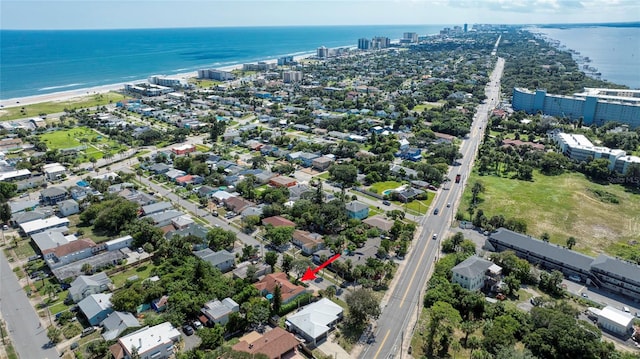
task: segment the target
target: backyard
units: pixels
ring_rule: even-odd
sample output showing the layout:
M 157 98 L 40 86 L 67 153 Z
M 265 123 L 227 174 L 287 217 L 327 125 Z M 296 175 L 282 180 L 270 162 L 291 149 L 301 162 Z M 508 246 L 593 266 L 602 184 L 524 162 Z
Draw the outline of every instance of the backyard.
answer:
M 589 255 L 594 255 L 602 252 L 625 257 L 640 253 L 640 246 L 637 235 L 640 231 L 640 204 L 639 195 L 632 193 L 620 185 L 602 185 L 591 182 L 581 173 L 568 173 L 557 176 L 546 176 L 535 170 L 533 181 L 523 181 L 495 176 L 481 176 L 474 172 L 470 176 L 467 188 L 464 194 L 460 212 L 468 219 L 467 209 L 471 199 L 471 189 L 476 181 L 480 181 L 486 189 L 479 197 L 478 209 L 482 209 L 487 218 L 502 214 L 506 218 L 516 218 L 524 220 L 527 225 L 527 233 L 539 238 L 545 232 L 550 235 L 550 242 L 565 245 L 567 238 L 572 236 L 578 239 L 574 249 Z
M 378 194 L 382 195 L 386 194 L 384 192 L 388 190 L 393 190 L 397 188 L 402 185 L 400 182 L 392 181 L 386 181 L 384 182 L 379 182 L 373 183 L 370 187 L 370 191 Z

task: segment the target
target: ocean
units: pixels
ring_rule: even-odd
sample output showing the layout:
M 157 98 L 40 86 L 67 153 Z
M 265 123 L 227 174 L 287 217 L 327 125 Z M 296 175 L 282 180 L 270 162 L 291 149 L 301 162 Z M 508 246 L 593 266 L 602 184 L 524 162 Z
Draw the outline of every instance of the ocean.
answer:
M 201 68 L 214 68 L 277 58 L 286 55 L 301 55 L 314 53 L 318 47 L 324 46 L 329 48 L 355 46 L 359 38 L 371 38 L 375 36 L 385 36 L 395 40 L 401 38 L 404 32 L 416 32 L 421 36 L 435 34 L 444 27 L 452 25 L 396 25 L 392 26 L 325 26 L 303 27 L 251 27 L 159 29 L 42 31 L 0 30 L 0 99 L 31 96 L 145 79 L 154 74 L 170 75 L 194 71 Z
M 547 27 L 540 27 L 531 29 L 532 32 L 541 33 L 550 38 L 558 41 L 568 49 L 575 50 L 581 54 L 575 57 L 589 57 L 591 61 L 587 64 L 602 74 L 600 78 L 616 84 L 625 85 L 633 89 L 640 89 L 640 27 L 587 26 L 583 27 L 572 27 L 555 28 Z

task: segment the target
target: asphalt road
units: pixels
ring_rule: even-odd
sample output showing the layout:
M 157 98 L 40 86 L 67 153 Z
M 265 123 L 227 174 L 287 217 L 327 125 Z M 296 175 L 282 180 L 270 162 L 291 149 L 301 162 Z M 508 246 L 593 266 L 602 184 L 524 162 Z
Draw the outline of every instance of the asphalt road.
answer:
M 21 358 L 38 358 L 49 359 L 58 358 L 59 355 L 54 346 L 48 347 L 49 340 L 46 334 L 46 328 L 39 326 L 40 320 L 35 310 L 11 269 L 3 252 L 0 256 L 0 309 L 3 318 L 6 322 L 10 337 L 17 352 Z
M 412 251 L 407 259 L 407 263 L 398 281 L 386 303 L 383 303 L 382 314 L 378 320 L 374 331 L 375 342 L 364 348 L 360 355 L 362 359 L 377 358 L 392 358 L 398 355 L 402 357 L 403 343 L 407 343 L 413 333 L 409 327 L 412 316 L 420 310 L 422 303 L 421 293 L 439 253 L 441 238 L 447 234 L 455 215 L 457 203 L 463 192 L 469 174 L 472 168 L 477 149 L 483 137 L 483 131 L 486 127 L 489 112 L 499 103 L 499 82 L 504 66 L 504 60 L 500 58 L 497 62 L 496 66 L 486 87 L 487 100 L 478 107 L 469 136 L 463 141 L 460 151 L 464 157 L 458 161 L 459 165 L 450 167 L 448 176 L 452 181 L 445 185 L 433 202 L 429 212 L 423 218 L 421 225 L 422 231 L 414 242 Z M 454 180 L 457 174 L 462 174 L 462 181 L 456 184 Z M 433 213 L 436 208 L 440 210 L 437 216 Z M 446 206 L 451 202 L 451 207 Z M 432 239 L 435 234 L 437 239 Z

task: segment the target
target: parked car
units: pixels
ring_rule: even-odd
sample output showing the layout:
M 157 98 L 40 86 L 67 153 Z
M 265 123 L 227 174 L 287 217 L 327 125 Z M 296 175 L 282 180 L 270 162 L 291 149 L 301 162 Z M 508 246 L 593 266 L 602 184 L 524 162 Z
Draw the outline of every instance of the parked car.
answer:
M 570 275 L 568 278 L 573 281 L 580 282 L 581 282 L 581 277 L 576 275 Z
M 588 298 L 588 294 L 583 292 L 582 294 L 581 292 L 581 296 L 584 298 Z
M 194 320 L 193 322 L 193 326 L 195 329 L 196 330 L 202 329 L 203 328 L 203 324 L 198 320 Z
M 82 330 L 81 335 L 81 337 L 83 337 L 91 334 L 96 331 L 96 328 L 92 326 L 90 327 L 88 327 Z
M 387 206 L 391 205 L 391 202 L 387 200 L 383 200 L 385 201 L 382 201 L 383 205 L 387 205 Z
M 187 325 L 183 326 L 183 331 L 185 335 L 189 336 L 194 334 L 194 329 L 190 325 Z

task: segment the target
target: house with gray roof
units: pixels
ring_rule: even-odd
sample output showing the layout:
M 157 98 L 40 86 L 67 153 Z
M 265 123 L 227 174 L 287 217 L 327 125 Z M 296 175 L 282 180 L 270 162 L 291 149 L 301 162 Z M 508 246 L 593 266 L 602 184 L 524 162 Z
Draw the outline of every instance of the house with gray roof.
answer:
M 71 284 L 69 291 L 69 296 L 75 304 L 92 294 L 97 294 L 108 290 L 112 284 L 111 280 L 107 276 L 105 272 L 100 272 L 90 276 L 82 275 L 77 277 Z
M 223 325 L 227 323 L 229 319 L 230 314 L 239 312 L 239 305 L 232 298 L 226 298 L 221 301 L 216 300 L 205 303 L 201 311 L 201 312 L 207 319 L 204 324 L 208 326 L 214 326 L 215 324 L 219 324 Z
M 198 257 L 209 263 L 216 268 L 217 268 L 223 273 L 227 272 L 233 268 L 235 264 L 235 256 L 230 252 L 225 250 L 221 250 L 217 252 L 212 251 L 210 248 L 207 248 L 193 253 Z
M 395 175 L 399 176 L 403 178 L 417 178 L 417 171 L 414 170 L 409 168 L 398 165 L 391 163 L 390 166 L 390 171 Z
M 40 210 L 33 210 L 35 211 L 21 212 L 12 215 L 11 221 L 13 225 L 21 225 L 21 224 L 37 220 L 41 220 L 46 218 L 51 215 L 44 212 Z
M 160 202 L 142 206 L 142 209 L 143 215 L 148 215 L 163 211 L 168 210 L 173 208 L 173 204 L 171 202 L 163 201 L 164 202 Z
M 353 201 L 346 204 L 346 208 L 347 212 L 349 218 L 356 219 L 363 219 L 369 216 L 369 207 L 367 204 L 357 201 Z
M 65 200 L 58 203 L 58 209 L 61 215 L 65 217 L 75 214 L 79 213 L 79 204 L 73 199 L 67 199 L 69 200 Z
M 452 282 L 457 283 L 464 288 L 471 291 L 477 291 L 487 286 L 487 284 L 494 285 L 495 283 L 488 282 L 487 279 L 495 278 L 497 282 L 501 273 L 501 268 L 490 261 L 484 259 L 474 255 L 468 258 L 454 267 L 452 269 Z
M 111 304 L 110 299 L 112 295 L 111 293 L 106 294 L 100 293 L 98 294 L 92 294 L 82 300 L 78 304 L 78 308 L 86 317 L 92 326 L 96 326 L 104 320 L 114 311 Z
M 67 197 L 67 192 L 65 188 L 59 187 L 49 187 L 40 191 L 40 198 L 43 203 L 50 205 L 54 205 L 61 201 L 65 200 Z
M 31 237 L 33 241 L 40 250 L 42 252 L 48 249 L 54 248 L 60 246 L 65 245 L 73 241 L 77 240 L 76 235 L 66 235 L 62 232 L 56 229 L 53 229 L 42 232 L 33 234 Z
M 288 317 L 285 322 L 288 330 L 298 334 L 314 345 L 326 340 L 328 334 L 343 317 L 343 308 L 326 298 L 322 299 L 306 306 L 298 312 Z
M 14 214 L 27 211 L 31 211 L 35 209 L 39 204 L 39 201 L 35 200 L 24 200 L 20 201 L 12 201 L 8 202 L 10 209 L 12 214 Z
M 155 227 L 162 227 L 171 224 L 172 219 L 184 215 L 184 213 L 180 211 L 176 210 L 166 210 L 166 211 L 154 213 L 150 215 L 142 217 L 145 218 L 150 218 Z
M 102 336 L 105 341 L 114 340 L 121 334 L 126 330 L 130 328 L 140 327 L 141 325 L 132 313 L 115 311 L 109 315 L 106 319 L 102 321 L 101 326 L 103 327 Z

